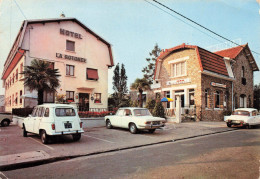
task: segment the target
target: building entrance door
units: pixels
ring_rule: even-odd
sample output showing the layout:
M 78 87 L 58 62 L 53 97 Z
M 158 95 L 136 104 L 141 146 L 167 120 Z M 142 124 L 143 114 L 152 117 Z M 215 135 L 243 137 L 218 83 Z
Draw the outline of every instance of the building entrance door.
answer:
M 89 93 L 79 93 L 79 111 L 89 111 Z

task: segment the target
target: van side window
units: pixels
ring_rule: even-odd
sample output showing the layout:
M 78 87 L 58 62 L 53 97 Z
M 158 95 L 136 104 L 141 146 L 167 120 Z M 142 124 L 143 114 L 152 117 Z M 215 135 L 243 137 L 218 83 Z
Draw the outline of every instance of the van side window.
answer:
M 32 117 L 35 117 L 37 113 L 37 109 L 39 109 L 35 107 L 32 113 Z
M 252 111 L 252 116 L 256 116 L 256 111 Z
M 42 107 L 41 106 L 38 110 L 37 115 L 38 117 L 42 117 L 44 108 Z
M 44 115 L 44 117 L 49 117 L 49 108 L 46 108 Z

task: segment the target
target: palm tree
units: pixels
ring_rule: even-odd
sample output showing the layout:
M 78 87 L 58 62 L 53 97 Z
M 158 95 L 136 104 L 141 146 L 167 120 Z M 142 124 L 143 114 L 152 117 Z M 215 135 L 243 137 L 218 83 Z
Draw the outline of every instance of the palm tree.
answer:
M 138 78 L 137 78 L 134 83 L 132 83 L 130 88 L 133 89 L 135 89 L 139 91 L 139 107 L 142 107 L 143 102 L 142 95 L 143 91 L 148 90 L 150 89 L 150 85 L 149 81 L 145 78 L 140 79 Z
M 24 81 L 24 85 L 30 89 L 28 90 L 37 90 L 38 92 L 38 104 L 43 104 L 43 97 L 44 91 L 49 92 L 54 92 L 56 88 L 60 86 L 60 82 L 58 78 L 60 75 L 59 74 L 59 70 L 50 68 L 50 63 L 42 60 L 35 59 L 31 62 L 31 66 L 26 66 L 25 65 L 24 70 L 21 74 L 25 75 L 24 76 L 23 81 Z

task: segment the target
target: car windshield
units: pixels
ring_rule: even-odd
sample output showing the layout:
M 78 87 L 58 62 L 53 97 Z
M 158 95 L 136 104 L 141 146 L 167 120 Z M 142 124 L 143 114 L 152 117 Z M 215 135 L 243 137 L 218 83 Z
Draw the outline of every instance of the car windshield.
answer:
M 134 115 L 137 116 L 151 116 L 151 114 L 148 109 L 134 109 Z
M 76 114 L 74 109 L 72 108 L 56 108 L 55 111 L 56 116 L 60 117 L 69 116 L 75 116 Z
M 234 115 L 239 115 L 246 116 L 250 116 L 250 113 L 247 111 L 238 110 L 236 111 L 235 111 L 231 114 Z

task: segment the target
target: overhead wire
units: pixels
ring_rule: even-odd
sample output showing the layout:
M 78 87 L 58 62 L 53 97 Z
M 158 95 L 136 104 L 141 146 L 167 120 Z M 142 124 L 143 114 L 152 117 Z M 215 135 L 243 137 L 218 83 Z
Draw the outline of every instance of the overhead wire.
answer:
M 171 8 L 161 3 L 156 0 L 151 0 L 163 7 L 171 11 L 185 19 L 193 23 L 211 33 L 227 41 L 231 42 L 231 43 L 241 47 L 244 48 L 243 46 L 223 36 L 206 27 L 195 21 L 174 10 Z M 170 13 L 164 10 L 163 10 L 157 6 L 149 2 L 151 4 L 160 9 L 164 12 L 165 12 L 173 17 L 177 18 L 176 17 L 174 16 Z M 251 50 L 254 53 L 258 55 L 260 55 L 260 53 L 259 53 L 255 51 Z M 190 26 L 198 30 L 198 28 L 195 28 L 196 27 L 190 25 Z M 145 0 L 143 0 L 147 2 L 149 1 Z M 207 34 L 209 36 L 213 38 L 213 37 Z M 206 33 L 203 32 L 205 35 Z M 183 21 L 183 20 L 180 21 L 184 22 Z M 199 30 L 201 32 L 203 31 Z M 214 38 L 215 40 L 217 39 L 215 38 Z M 179 18 L 176 19 L 179 19 L 180 20 Z
M 25 15 L 20 7 L 16 1 L 17 0 L 13 0 L 20 11 L 26 20 L 27 20 L 26 16 Z

